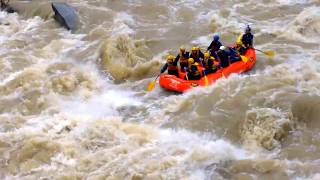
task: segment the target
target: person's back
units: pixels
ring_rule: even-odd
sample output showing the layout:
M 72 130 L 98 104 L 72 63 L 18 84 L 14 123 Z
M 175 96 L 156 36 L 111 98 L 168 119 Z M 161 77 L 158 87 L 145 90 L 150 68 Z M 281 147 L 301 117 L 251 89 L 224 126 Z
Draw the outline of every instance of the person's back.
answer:
M 245 30 L 245 32 L 242 37 L 242 41 L 243 45 L 247 48 L 252 47 L 253 43 L 253 39 L 254 37 L 252 33 L 251 34 L 251 29 L 249 25 L 248 25 Z
M 211 50 L 213 52 L 217 52 L 222 45 L 223 44 L 219 41 L 220 37 L 218 35 L 214 35 L 213 38 L 213 40 L 210 44 L 207 49 L 209 51 Z
M 223 46 L 221 46 L 220 49 L 217 54 L 220 60 L 220 66 L 223 67 L 221 68 L 228 67 L 230 63 L 229 58 L 229 54 L 224 50 L 227 49 Z

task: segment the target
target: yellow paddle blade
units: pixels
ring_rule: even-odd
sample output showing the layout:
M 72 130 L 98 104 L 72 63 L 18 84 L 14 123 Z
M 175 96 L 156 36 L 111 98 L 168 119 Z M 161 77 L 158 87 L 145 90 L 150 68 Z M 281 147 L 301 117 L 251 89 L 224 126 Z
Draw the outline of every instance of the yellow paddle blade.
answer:
M 207 76 L 204 77 L 205 79 L 204 78 L 205 82 L 205 86 L 209 86 L 207 85 L 209 84 Z
M 147 89 L 147 91 L 152 91 L 155 87 L 156 81 L 152 81 L 148 84 Z
M 245 63 L 247 63 L 248 59 L 249 58 L 245 56 L 241 56 L 241 60 Z
M 271 50 L 267 50 L 269 51 L 263 51 L 264 54 L 270 57 L 271 57 L 275 56 L 275 52 Z

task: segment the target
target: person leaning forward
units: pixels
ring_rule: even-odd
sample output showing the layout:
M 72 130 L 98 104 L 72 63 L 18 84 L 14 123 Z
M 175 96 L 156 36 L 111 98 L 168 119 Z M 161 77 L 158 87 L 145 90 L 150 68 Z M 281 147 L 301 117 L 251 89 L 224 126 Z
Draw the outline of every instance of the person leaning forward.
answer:
M 197 80 L 201 79 L 201 75 L 198 67 L 200 65 L 196 62 L 195 62 L 193 58 L 190 58 L 188 59 L 189 65 L 188 71 L 185 77 L 186 80 Z
M 211 54 L 208 52 L 207 51 L 204 55 L 203 63 L 204 69 L 205 67 L 204 74 L 208 75 L 206 74 L 215 73 L 217 70 L 217 66 L 214 64 L 215 58 L 209 55 Z

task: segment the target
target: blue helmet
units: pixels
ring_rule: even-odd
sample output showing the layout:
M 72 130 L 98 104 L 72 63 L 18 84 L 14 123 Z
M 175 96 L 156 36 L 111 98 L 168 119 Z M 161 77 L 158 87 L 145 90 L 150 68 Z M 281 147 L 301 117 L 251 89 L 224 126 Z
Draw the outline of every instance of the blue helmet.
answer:
M 215 34 L 213 37 L 214 42 L 215 41 L 218 41 L 220 37 L 218 36 L 220 35 Z

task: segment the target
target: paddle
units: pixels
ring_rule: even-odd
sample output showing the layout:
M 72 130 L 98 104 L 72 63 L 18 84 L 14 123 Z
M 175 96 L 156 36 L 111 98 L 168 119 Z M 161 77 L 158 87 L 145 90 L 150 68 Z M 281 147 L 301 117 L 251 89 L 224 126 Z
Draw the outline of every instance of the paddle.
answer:
M 184 69 L 186 73 L 185 76 L 186 76 L 186 80 L 189 80 L 188 76 L 188 72 L 186 66 Z
M 160 74 L 158 74 L 156 78 L 148 84 L 147 89 L 147 91 L 151 91 L 155 88 L 156 80 L 159 78 Z
M 200 60 L 202 67 L 204 70 L 203 71 L 205 83 L 205 86 L 208 86 L 208 80 L 205 72 L 205 68 L 204 68 L 202 60 Z
M 244 63 L 247 63 L 248 59 L 248 57 L 240 55 L 241 59 Z
M 271 57 L 275 56 L 275 52 L 271 50 L 264 51 L 254 48 L 256 50 L 260 52 L 261 52 L 267 56 Z
M 254 48 L 256 50 L 260 52 L 261 52 L 267 56 L 272 57 L 276 56 L 275 55 L 275 52 L 271 50 L 264 51 Z M 242 41 L 242 34 L 240 34 L 237 39 L 236 43 L 238 44 L 242 44 L 240 45 L 243 46 Z

